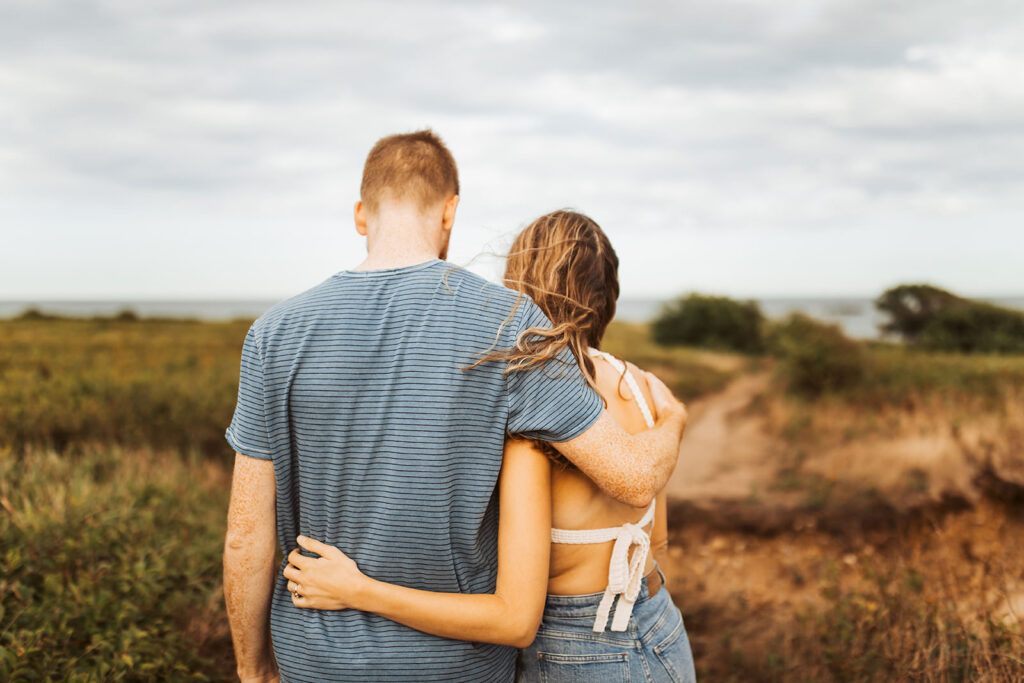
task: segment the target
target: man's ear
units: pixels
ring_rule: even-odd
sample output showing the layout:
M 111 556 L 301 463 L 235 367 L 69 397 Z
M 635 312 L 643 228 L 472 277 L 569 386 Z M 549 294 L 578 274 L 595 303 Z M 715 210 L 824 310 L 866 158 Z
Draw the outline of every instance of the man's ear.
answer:
M 459 201 L 459 195 L 452 195 L 445 203 L 442 218 L 442 229 L 446 231 L 450 231 L 454 223 L 456 211 Z
M 363 236 L 367 236 L 367 229 L 366 210 L 362 201 L 357 201 L 354 206 L 354 220 L 356 229 L 359 234 Z

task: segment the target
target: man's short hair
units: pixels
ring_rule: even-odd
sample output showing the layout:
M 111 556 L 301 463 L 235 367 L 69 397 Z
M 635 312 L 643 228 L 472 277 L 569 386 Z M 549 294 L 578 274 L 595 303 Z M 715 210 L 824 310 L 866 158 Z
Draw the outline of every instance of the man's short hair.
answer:
M 422 210 L 459 193 L 458 173 L 454 158 L 439 136 L 429 129 L 411 133 L 392 135 L 378 140 L 368 155 L 365 163 L 360 191 L 361 200 L 369 212 L 376 211 L 382 201 L 387 197 L 398 200 L 414 200 Z

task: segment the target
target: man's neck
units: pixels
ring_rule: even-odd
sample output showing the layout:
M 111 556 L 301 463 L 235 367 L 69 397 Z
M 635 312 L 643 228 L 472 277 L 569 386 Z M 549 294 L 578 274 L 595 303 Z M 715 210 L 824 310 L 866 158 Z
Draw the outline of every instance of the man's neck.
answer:
M 377 250 L 368 254 L 367 258 L 352 270 L 358 271 L 377 270 L 399 268 L 413 266 L 439 258 L 438 254 L 425 251 L 407 251 L 403 250 L 393 251 Z
M 367 258 L 354 270 L 374 270 L 407 267 L 437 259 L 443 250 L 440 232 L 441 215 L 425 215 L 418 207 L 407 205 L 388 205 L 381 208 L 367 225 Z

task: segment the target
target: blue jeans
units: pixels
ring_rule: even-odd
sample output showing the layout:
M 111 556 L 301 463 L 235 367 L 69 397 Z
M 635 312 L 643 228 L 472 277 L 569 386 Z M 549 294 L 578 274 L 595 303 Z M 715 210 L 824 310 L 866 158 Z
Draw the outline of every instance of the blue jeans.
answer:
M 655 596 L 650 597 L 645 577 L 626 631 L 594 633 L 592 629 L 602 593 L 574 596 L 548 595 L 542 621 L 534 642 L 520 652 L 517 679 L 520 683 L 534 682 L 547 683 L 634 683 L 641 682 L 694 683 L 696 678 L 691 650 L 681 615 L 664 586 Z

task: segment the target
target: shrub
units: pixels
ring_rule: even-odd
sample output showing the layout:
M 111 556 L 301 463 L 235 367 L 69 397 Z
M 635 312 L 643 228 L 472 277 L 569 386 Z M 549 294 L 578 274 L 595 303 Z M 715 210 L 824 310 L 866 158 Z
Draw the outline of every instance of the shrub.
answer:
M 863 346 L 845 336 L 837 326 L 822 323 L 802 314 L 794 314 L 783 321 L 773 325 L 768 336 L 769 347 L 779 359 L 779 371 L 791 392 L 810 397 L 849 390 L 861 382 L 865 376 L 867 361 Z
M 980 302 L 964 302 L 944 309 L 935 314 L 924 328 L 918 339 L 921 346 L 929 349 L 964 352 L 1024 353 L 1024 313 L 1011 310 Z
M 30 321 L 55 320 L 56 316 L 44 313 L 39 309 L 34 307 L 30 307 L 18 315 L 13 318 L 13 320 Z
M 690 294 L 664 306 L 651 328 L 652 336 L 657 343 L 665 346 L 685 345 L 753 353 L 761 351 L 763 347 L 762 332 L 763 316 L 757 303 L 752 301 L 741 302 L 725 297 Z

